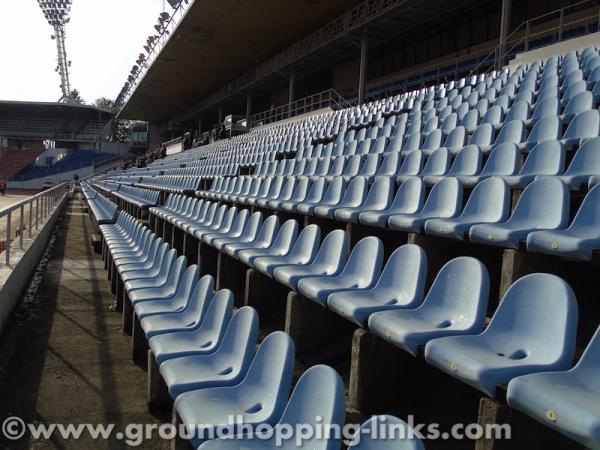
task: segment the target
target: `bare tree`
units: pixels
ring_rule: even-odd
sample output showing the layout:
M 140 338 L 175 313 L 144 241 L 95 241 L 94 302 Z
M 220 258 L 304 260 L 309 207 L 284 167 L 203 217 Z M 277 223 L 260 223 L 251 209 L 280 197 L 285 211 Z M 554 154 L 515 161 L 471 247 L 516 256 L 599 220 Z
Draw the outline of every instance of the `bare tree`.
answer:
M 131 124 L 130 121 L 123 119 L 117 119 L 116 116 L 118 112 L 113 99 L 103 97 L 96 99 L 95 106 L 113 112 L 114 116 L 110 123 L 110 130 L 109 141 L 112 142 L 125 143 L 129 142 L 129 133 Z

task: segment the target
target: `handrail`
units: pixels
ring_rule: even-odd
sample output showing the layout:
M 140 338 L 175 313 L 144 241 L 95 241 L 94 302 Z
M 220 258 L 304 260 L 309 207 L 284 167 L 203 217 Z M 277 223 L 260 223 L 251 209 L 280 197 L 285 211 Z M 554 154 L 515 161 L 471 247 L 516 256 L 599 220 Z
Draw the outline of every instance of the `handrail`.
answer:
M 5 265 L 10 266 L 10 262 L 12 242 L 12 216 L 15 211 L 20 211 L 19 218 L 19 227 L 16 229 L 19 236 L 19 245 L 22 250 L 25 231 L 28 230 L 28 236 L 31 240 L 33 228 L 38 229 L 40 223 L 53 213 L 56 207 L 67 194 L 65 188 L 71 189 L 71 182 L 66 182 L 18 202 L 0 211 L 0 220 L 6 217 L 6 228 L 5 233 L 6 239 L 4 243 L 5 259 Z M 25 212 L 26 206 L 29 206 L 28 211 L 28 226 L 25 226 Z M 62 189 L 63 195 L 58 195 Z
M 586 4 L 590 4 L 590 7 L 599 5 L 597 0 L 583 0 L 581 1 L 553 11 L 548 12 L 534 18 L 528 19 L 524 21 L 511 32 L 504 40 L 494 47 L 490 53 L 470 72 L 470 75 L 478 73 L 482 65 L 488 60 L 493 57 L 494 59 L 491 68 L 498 68 L 498 65 L 502 63 L 507 56 L 521 44 L 525 44 L 525 50 L 527 51 L 529 46 L 529 42 L 535 37 L 547 34 L 558 30 L 558 42 L 562 41 L 562 32 L 564 28 L 583 22 L 591 21 L 591 17 L 587 17 L 571 21 L 567 23 L 563 22 L 566 10 L 573 10 Z M 547 23 L 552 15 L 559 19 L 559 25 L 531 34 L 531 27 L 537 24 Z M 511 41 L 511 38 L 520 32 L 524 32 L 526 34 L 518 39 Z M 600 11 L 595 21 L 600 23 Z M 507 51 L 506 48 L 508 43 L 513 44 Z M 500 54 L 503 47 L 505 52 Z
M 283 105 L 252 115 L 250 121 L 252 126 L 260 122 L 267 124 L 276 121 L 292 117 L 334 105 L 340 108 L 352 106 L 334 89 L 328 89 L 328 90 L 313 94 L 301 99 L 296 100 L 290 103 Z

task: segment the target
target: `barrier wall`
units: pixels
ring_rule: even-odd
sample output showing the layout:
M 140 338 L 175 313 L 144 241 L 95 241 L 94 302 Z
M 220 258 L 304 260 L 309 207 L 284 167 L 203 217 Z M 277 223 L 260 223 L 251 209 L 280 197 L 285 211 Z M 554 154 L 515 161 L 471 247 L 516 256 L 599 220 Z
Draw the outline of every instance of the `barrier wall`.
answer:
M 69 196 L 65 195 L 49 218 L 29 246 L 23 251 L 17 251 L 16 245 L 13 249 L 11 255 L 12 267 L 2 267 L 0 270 L 0 282 L 4 280 L 0 290 L 0 336 L 1 336 L 11 314 L 29 283 L 46 249 L 53 230 Z

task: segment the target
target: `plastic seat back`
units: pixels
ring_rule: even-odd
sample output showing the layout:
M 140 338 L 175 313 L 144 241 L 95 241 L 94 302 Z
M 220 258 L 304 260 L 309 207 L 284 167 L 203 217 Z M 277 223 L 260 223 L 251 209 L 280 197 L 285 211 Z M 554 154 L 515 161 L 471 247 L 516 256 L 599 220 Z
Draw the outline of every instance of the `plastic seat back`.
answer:
M 453 148 L 459 148 L 463 146 L 466 140 L 466 131 L 464 126 L 460 126 L 453 129 L 444 141 L 443 146 L 444 147 L 452 149 Z
M 482 146 L 487 146 L 491 144 L 493 137 L 494 133 L 493 126 L 488 123 L 480 125 L 476 128 L 468 142 L 468 144 Z
M 389 209 L 401 213 L 415 213 L 421 209 L 425 200 L 425 184 L 421 178 L 409 178 L 400 185 Z
M 479 124 L 479 113 L 477 109 L 472 109 L 467 112 L 463 118 L 460 125 L 464 127 L 467 133 L 473 133 L 476 129 Z
M 563 112 L 563 116 L 567 117 L 571 117 L 583 112 L 593 109 L 593 96 L 592 92 L 588 91 L 583 91 L 574 96 L 569 102 L 566 106 Z
M 290 336 L 283 332 L 277 331 L 268 335 L 260 345 L 244 379 L 239 385 L 232 389 L 238 389 L 237 400 L 255 415 L 260 412 L 261 422 L 268 423 L 274 425 L 282 416 L 290 390 L 294 368 L 295 358 L 294 344 Z
M 531 120 L 535 122 L 543 117 L 548 116 L 555 116 L 560 114 L 560 106 L 559 101 L 557 97 L 548 97 L 543 99 L 537 103 L 532 115 Z
M 325 190 L 326 182 L 324 178 L 320 178 L 313 182 L 304 200 L 305 203 L 316 203 L 322 199 Z
M 323 264 L 329 266 L 341 267 L 347 259 L 349 252 L 349 246 L 350 244 L 348 236 L 344 230 L 338 230 L 340 229 L 332 231 L 325 237 L 312 263 L 310 264 L 319 265 Z
M 341 273 L 345 276 L 350 276 L 355 283 L 354 287 L 362 289 L 372 287 L 380 276 L 383 262 L 383 244 L 377 237 L 369 236 L 360 240 L 352 250 L 350 255 Z
M 185 315 L 195 319 L 200 323 L 204 318 L 207 313 L 210 304 L 213 298 L 214 294 L 215 285 L 213 277 L 209 275 L 205 275 L 199 279 L 189 297 L 185 309 Z
M 469 333 L 478 333 L 484 328 L 490 286 L 488 272 L 484 265 L 477 259 L 470 257 L 458 257 L 445 264 L 437 275 L 422 305 L 418 309 L 429 322 L 437 323 L 440 329 L 451 327 L 458 328 Z
M 493 177 L 484 180 L 477 184 L 471 193 L 462 213 L 457 219 L 469 222 L 479 222 L 496 223 L 505 221 L 508 217 L 510 213 L 511 191 L 507 183 L 503 180 L 497 177 Z
M 524 362 L 530 364 L 545 363 L 545 370 L 563 370 L 571 367 L 575 352 L 578 312 L 577 302 L 573 291 L 565 281 L 555 275 L 540 273 L 534 273 L 520 278 L 508 289 L 497 310 L 482 336 L 491 341 L 496 341 L 499 348 L 506 347 L 513 353 L 505 354 L 507 358 L 516 360 L 530 358 Z M 549 362 L 554 367 L 548 367 Z
M 566 158 L 565 151 L 559 141 L 546 141 L 538 144 L 530 151 L 518 175 L 536 175 L 543 174 L 554 175 L 563 174 L 565 167 L 565 160 Z
M 356 177 L 351 180 L 347 187 L 341 200 L 339 204 L 341 206 L 346 206 L 355 207 L 360 206 L 363 202 L 367 194 L 368 188 L 368 184 L 365 178 L 361 177 Z
M 562 128 L 561 120 L 556 116 L 545 116 L 535 123 L 527 139 L 527 143 L 531 146 L 544 141 L 560 139 Z
M 392 416 L 374 416 L 362 424 L 357 434 L 348 447 L 349 450 L 425 450 L 425 446 L 417 436 L 416 432 L 410 428 L 410 426 L 400 419 Z
M 600 185 L 595 185 L 587 194 L 584 199 L 569 228 L 567 228 L 577 234 L 577 229 L 600 229 Z
M 448 176 L 463 175 L 475 175 L 480 172 L 481 168 L 482 155 L 478 147 L 473 145 L 469 145 L 462 148 L 456 156 L 452 165 L 447 174 Z
M 481 172 L 481 176 L 500 175 L 513 175 L 517 170 L 519 158 L 519 152 L 516 145 L 507 143 L 495 147 L 490 154 Z
M 421 173 L 422 176 L 432 176 L 443 175 L 447 173 L 450 167 L 451 159 L 449 150 L 446 148 L 439 148 L 432 153 L 429 157 Z
M 259 328 L 259 319 L 258 314 L 253 307 L 245 306 L 236 311 L 228 324 L 217 352 L 220 358 L 227 360 L 222 362 L 233 370 L 242 374 L 246 373 L 252 360 L 257 341 Z
M 376 173 L 377 176 L 385 176 L 390 177 L 396 175 L 399 165 L 400 161 L 400 157 L 399 153 L 388 153 L 384 158 Z
M 308 369 L 299 379 L 294 389 L 279 423 L 294 427 L 309 424 L 317 425 L 316 418 L 320 418 L 319 424 L 331 425 L 342 428 L 344 423 L 345 415 L 345 394 L 343 381 L 336 371 L 326 365 L 317 365 Z M 336 436 L 334 432 L 332 436 L 319 438 L 318 433 L 309 438 L 302 441 L 303 448 L 309 448 L 313 450 L 339 450 L 341 445 L 341 436 Z M 296 448 L 294 440 L 290 440 L 284 447 L 288 449 Z
M 536 180 L 527 186 L 524 190 L 509 219 L 506 223 L 507 226 L 526 227 L 532 227 L 540 229 L 554 229 L 565 228 L 568 222 L 569 208 L 570 200 L 568 188 L 563 182 L 555 178 L 548 177 Z
M 308 264 L 313 260 L 319 248 L 321 237 L 321 231 L 319 225 L 311 224 L 304 228 L 303 228 L 295 242 L 289 254 L 290 257 L 299 264 Z
M 389 298 L 389 305 L 413 306 L 417 306 L 423 302 L 427 271 L 427 256 L 424 250 L 420 246 L 412 244 L 405 244 L 395 250 L 388 259 L 374 288 L 382 295 L 387 295 Z
M 463 186 L 456 178 L 450 177 L 445 177 L 436 183 L 431 190 L 420 213 L 432 217 L 452 217 L 459 213 L 462 206 L 463 198 Z
M 600 137 L 598 137 L 585 142 L 579 149 L 578 149 L 564 175 L 587 175 L 600 174 Z
M 424 162 L 424 156 L 423 152 L 417 151 L 408 154 L 403 160 L 397 173 L 398 176 L 412 176 L 420 174 L 423 168 Z
M 509 122 L 505 122 L 496 139 L 494 143 L 495 145 L 499 145 L 505 143 L 513 143 L 518 144 L 524 141 L 525 135 L 525 128 L 523 122 L 519 120 L 514 120 Z

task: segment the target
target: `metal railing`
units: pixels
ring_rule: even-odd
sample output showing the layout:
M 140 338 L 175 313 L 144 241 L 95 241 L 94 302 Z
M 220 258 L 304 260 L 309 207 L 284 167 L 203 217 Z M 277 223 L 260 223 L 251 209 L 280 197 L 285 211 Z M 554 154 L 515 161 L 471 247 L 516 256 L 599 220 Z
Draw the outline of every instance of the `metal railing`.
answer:
M 330 89 L 298 100 L 291 103 L 276 107 L 266 111 L 252 115 L 251 120 L 252 127 L 259 124 L 267 124 L 296 116 L 302 114 L 308 113 L 316 110 L 334 106 L 341 108 L 351 106 L 335 89 Z
M 585 0 L 541 15 L 523 22 L 508 35 L 506 39 L 493 48 L 487 56 L 470 72 L 475 75 L 485 65 L 489 66 L 486 72 L 493 69 L 499 69 L 504 63 L 507 57 L 521 48 L 525 51 L 529 51 L 536 40 L 550 37 L 553 43 L 561 42 L 566 31 L 583 26 L 600 25 L 600 6 L 598 0 Z M 584 15 L 584 17 L 572 17 L 578 12 L 584 11 L 596 7 L 596 15 Z M 547 41 L 544 45 L 548 45 Z
M 0 250 L 5 251 L 5 265 L 10 266 L 11 251 L 13 244 L 13 232 L 15 232 L 15 237 L 19 240 L 18 244 L 21 249 L 24 249 L 24 236 L 26 233 L 31 240 L 33 233 L 33 229 L 38 230 L 40 226 L 54 211 L 71 189 L 71 183 L 64 183 L 57 186 L 30 197 L 6 208 L 0 212 L 0 223 L 5 223 L 5 242 L 0 241 Z M 14 226 L 13 221 L 13 215 L 17 214 L 18 227 Z

